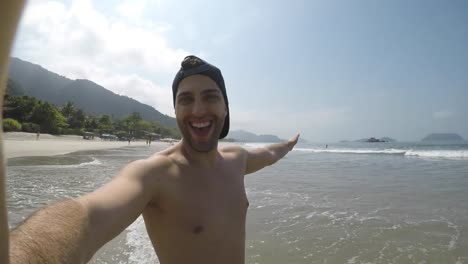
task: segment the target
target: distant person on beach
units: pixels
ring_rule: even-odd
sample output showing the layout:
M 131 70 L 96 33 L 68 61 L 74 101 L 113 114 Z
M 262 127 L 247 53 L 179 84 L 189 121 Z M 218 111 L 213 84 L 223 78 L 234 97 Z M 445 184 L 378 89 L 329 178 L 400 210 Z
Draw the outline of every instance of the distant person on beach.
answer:
M 161 264 L 193 263 L 215 264 L 241 264 L 245 262 L 245 229 L 246 215 L 249 204 L 244 187 L 244 175 L 253 173 L 280 160 L 296 145 L 299 135 L 294 136 L 286 142 L 253 149 L 244 149 L 239 146 L 218 146 L 218 141 L 228 135 L 230 123 L 228 98 L 222 73 L 218 68 L 195 56 L 186 56 L 172 83 L 173 101 L 177 123 L 182 135 L 182 140 L 173 146 L 148 158 L 131 162 L 106 185 L 89 194 L 54 204 L 39 210 L 11 232 L 11 260 L 15 263 L 82 263 L 88 261 L 99 248 L 119 234 L 142 213 L 147 231 Z
M 38 129 L 36 136 L 36 140 L 39 140 L 40 135 L 40 131 Z

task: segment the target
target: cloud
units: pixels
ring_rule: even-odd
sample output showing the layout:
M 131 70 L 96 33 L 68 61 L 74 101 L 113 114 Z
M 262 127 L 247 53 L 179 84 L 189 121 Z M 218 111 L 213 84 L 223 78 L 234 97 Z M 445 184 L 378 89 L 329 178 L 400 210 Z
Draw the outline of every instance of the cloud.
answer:
M 435 112 L 434 111 L 433 115 L 432 115 L 434 119 L 446 119 L 450 118 L 455 114 L 451 111 L 449 110 L 443 110 Z
M 123 1 L 118 5 L 117 5 L 115 9 L 117 12 L 119 14 L 126 17 L 140 17 L 142 16 L 146 6 L 147 6 L 147 0 L 125 0 L 127 1 Z
M 97 11 L 91 0 L 73 0 L 69 5 L 56 1 L 30 1 L 21 24 L 15 48 L 14 55 L 41 65 L 53 71 L 70 78 L 85 78 L 95 82 L 116 93 L 128 96 L 152 106 L 164 113 L 173 116 L 170 82 L 174 74 L 178 69 L 181 59 L 191 52 L 175 47 L 169 46 L 167 38 L 164 33 L 171 28 L 169 24 L 160 27 L 148 22 L 131 23 L 127 18 L 141 14 L 149 4 L 150 0 L 123 1 L 117 6 L 115 15 L 106 15 Z
M 124 0 L 119 2 L 118 3 L 115 8 L 115 12 L 121 16 L 133 19 L 139 20 L 144 17 L 145 13 L 153 8 L 158 8 L 162 5 L 160 0 Z

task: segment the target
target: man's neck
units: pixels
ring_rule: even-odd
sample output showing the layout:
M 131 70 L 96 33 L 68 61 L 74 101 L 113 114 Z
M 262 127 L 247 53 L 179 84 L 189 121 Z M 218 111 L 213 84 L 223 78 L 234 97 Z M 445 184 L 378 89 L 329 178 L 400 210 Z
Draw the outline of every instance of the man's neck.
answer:
M 183 138 L 180 143 L 181 145 L 181 150 L 183 154 L 187 159 L 188 161 L 192 163 L 197 164 L 203 167 L 212 167 L 216 164 L 220 157 L 220 156 L 217 143 L 216 145 L 213 149 L 207 152 L 201 152 L 194 150 L 186 141 L 185 143 Z

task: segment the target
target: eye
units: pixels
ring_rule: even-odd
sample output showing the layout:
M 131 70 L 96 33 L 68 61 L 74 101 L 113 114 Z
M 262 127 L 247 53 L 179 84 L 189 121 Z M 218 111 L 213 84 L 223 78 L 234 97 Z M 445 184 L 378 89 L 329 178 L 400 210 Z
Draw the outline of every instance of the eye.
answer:
M 209 102 L 215 102 L 219 100 L 220 99 L 218 95 L 214 94 L 210 94 L 205 97 Z
M 182 96 L 184 97 L 179 97 L 177 101 L 180 104 L 185 105 L 191 103 L 193 101 L 191 97 L 187 96 Z

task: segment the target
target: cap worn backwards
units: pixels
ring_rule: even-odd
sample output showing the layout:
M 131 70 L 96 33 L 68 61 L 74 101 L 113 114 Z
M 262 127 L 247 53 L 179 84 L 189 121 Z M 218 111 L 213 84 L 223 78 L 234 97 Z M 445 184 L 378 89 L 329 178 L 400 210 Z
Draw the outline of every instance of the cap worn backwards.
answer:
M 229 131 L 230 120 L 229 111 L 229 107 L 227 95 L 224 80 L 220 69 L 193 55 L 185 57 L 181 64 L 181 68 L 177 73 L 175 77 L 172 85 L 173 97 L 173 101 L 174 107 L 179 84 L 184 78 L 194 75 L 198 74 L 206 76 L 210 78 L 216 82 L 222 93 L 226 106 L 227 110 L 227 114 L 224 121 L 224 125 L 221 133 L 219 139 L 226 137 Z

